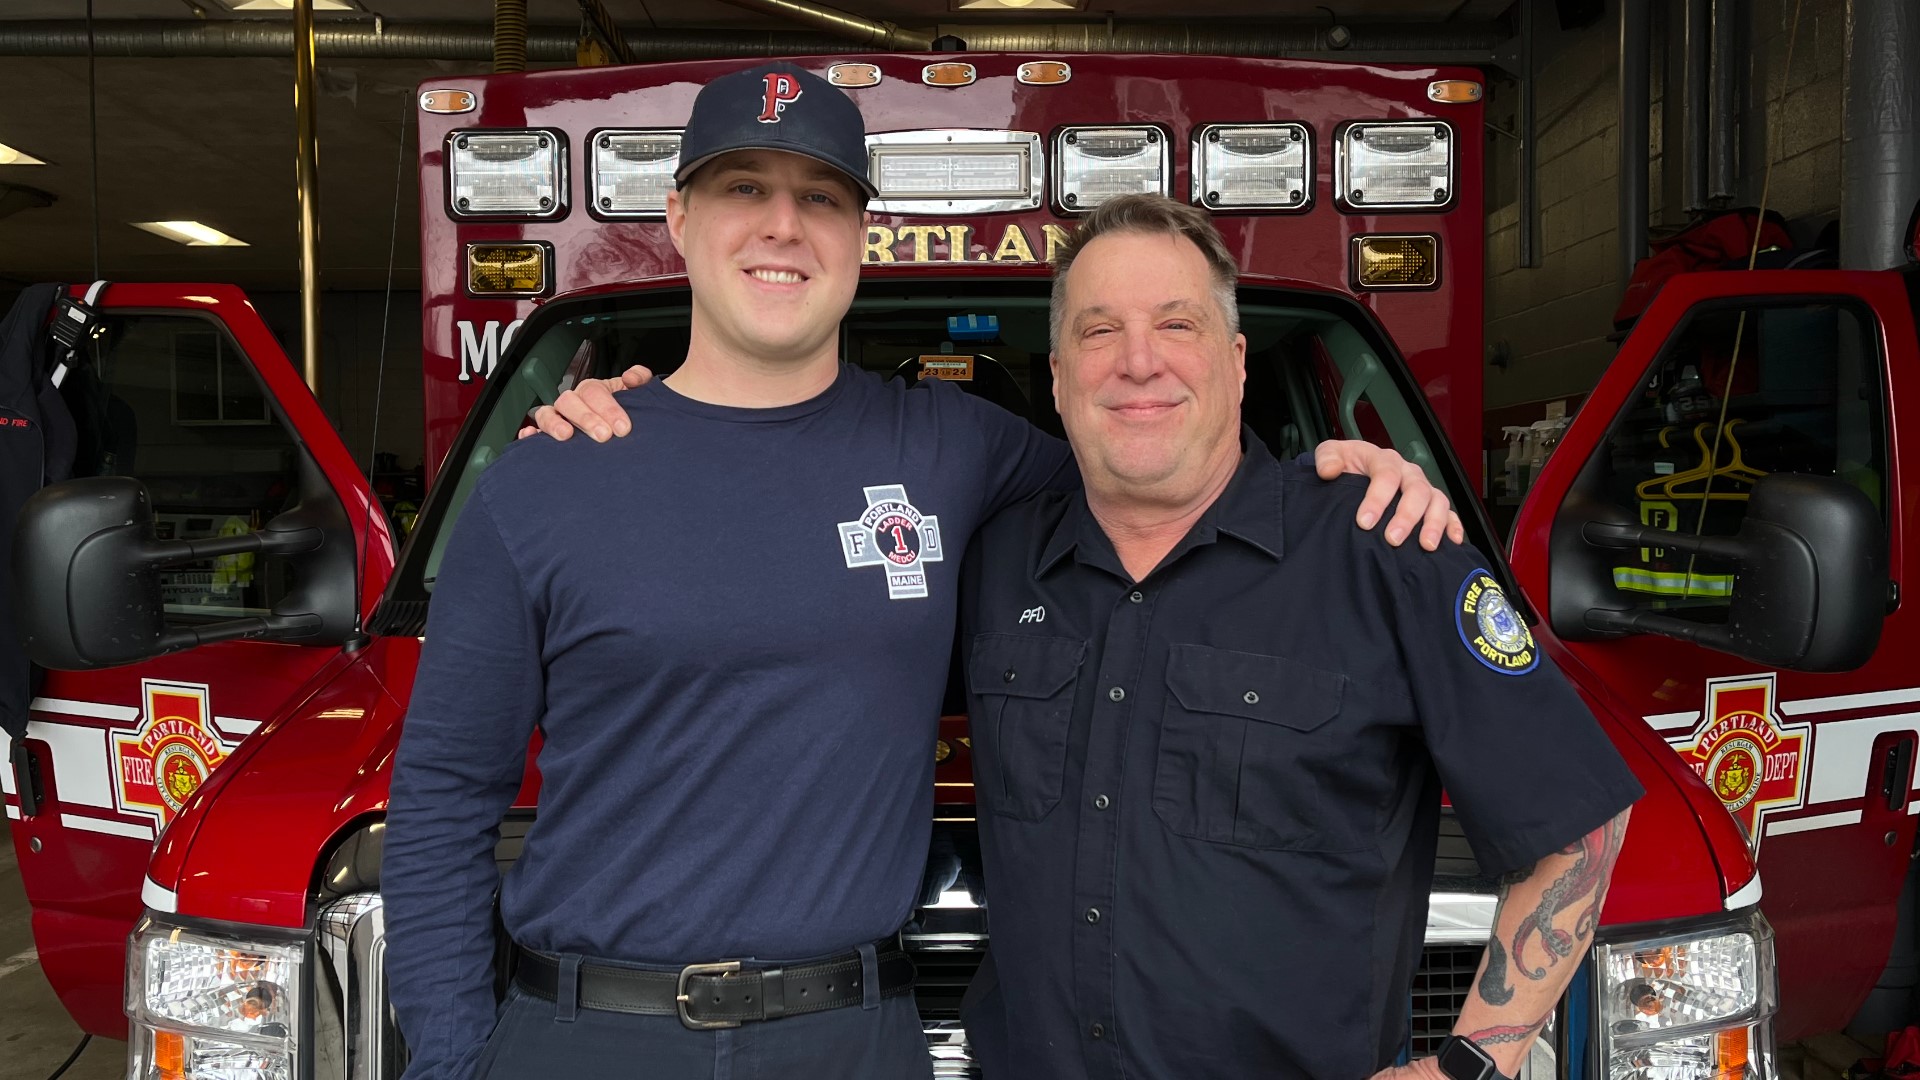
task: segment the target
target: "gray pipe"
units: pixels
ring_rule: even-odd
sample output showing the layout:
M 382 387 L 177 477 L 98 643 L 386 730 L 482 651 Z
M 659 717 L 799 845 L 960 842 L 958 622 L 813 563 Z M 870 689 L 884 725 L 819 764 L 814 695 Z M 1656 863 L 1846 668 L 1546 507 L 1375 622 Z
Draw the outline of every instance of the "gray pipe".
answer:
M 1711 0 L 1711 42 L 1708 59 L 1708 107 L 1709 123 L 1707 157 L 1708 166 L 1707 195 L 1713 205 L 1724 206 L 1734 198 L 1737 166 L 1736 140 L 1738 102 L 1735 82 L 1738 66 L 1736 0 Z
M 1491 63 L 1493 51 L 1507 36 L 1497 23 L 1446 24 L 1432 27 L 1350 26 L 1350 44 L 1337 50 L 1328 42 L 1325 27 L 1265 25 L 1250 28 L 1210 24 L 1128 23 L 1044 25 L 949 25 L 942 29 L 965 38 L 969 51 L 1134 53 L 1155 52 L 1275 57 L 1313 55 L 1330 58 Z M 185 57 L 285 57 L 293 47 L 292 28 L 285 20 L 111 20 L 96 23 L 96 51 L 101 56 L 176 58 Z M 329 21 L 316 27 L 316 51 L 324 59 L 430 59 L 485 62 L 492 60 L 493 34 L 488 24 L 386 22 L 381 30 L 366 21 Z M 822 34 L 802 31 L 689 31 L 631 33 L 626 40 L 639 61 L 850 53 L 877 50 Z M 0 56 L 86 56 L 86 29 L 82 20 L 0 20 Z M 526 56 L 530 62 L 572 64 L 580 31 L 571 25 L 529 27 Z
M 1619 90 L 1618 175 L 1618 290 L 1624 291 L 1636 263 L 1647 252 L 1649 189 L 1650 28 L 1647 0 L 1621 0 L 1618 75 Z
M 1684 37 L 1682 76 L 1684 137 L 1679 151 L 1683 161 L 1682 206 L 1689 214 L 1706 206 L 1708 182 L 1708 146 L 1710 126 L 1709 78 L 1711 25 L 1710 0 L 1685 0 L 1683 13 Z
M 1906 263 L 1906 227 L 1920 197 L 1920 74 L 1911 58 L 1920 53 L 1920 12 L 1910 0 L 1854 0 L 1849 5 L 1846 66 L 1843 87 L 1840 266 L 1850 269 L 1884 269 Z
M 1335 59 L 1356 55 L 1405 52 L 1410 62 L 1437 53 L 1489 53 L 1506 42 L 1508 35 L 1500 25 L 1489 23 L 1447 24 L 1429 27 L 1388 24 L 1343 26 L 1349 33 L 1338 46 L 1329 41 L 1329 25 L 1278 24 L 1164 23 L 1103 23 L 948 25 L 941 29 L 964 39 L 970 52 L 1010 52 L 1162 53 L 1277 57 L 1312 53 Z
M 793 22 L 878 51 L 930 51 L 933 39 L 933 34 L 905 30 L 891 22 L 874 20 L 797 0 L 723 0 L 728 4 Z
M 293 48 L 292 27 L 286 20 L 112 20 L 96 22 L 96 51 L 101 56 L 174 58 L 285 57 Z M 324 59 L 420 59 L 491 62 L 494 44 L 492 26 L 482 23 L 386 23 L 378 30 L 370 22 L 329 20 L 316 27 L 316 52 Z M 626 40 L 641 61 L 854 52 L 858 47 L 817 34 L 799 32 L 687 31 L 631 35 Z M 78 20 L 0 20 L 0 56 L 85 56 L 85 24 Z M 578 25 L 529 27 L 525 58 L 540 63 L 575 63 L 579 32 Z

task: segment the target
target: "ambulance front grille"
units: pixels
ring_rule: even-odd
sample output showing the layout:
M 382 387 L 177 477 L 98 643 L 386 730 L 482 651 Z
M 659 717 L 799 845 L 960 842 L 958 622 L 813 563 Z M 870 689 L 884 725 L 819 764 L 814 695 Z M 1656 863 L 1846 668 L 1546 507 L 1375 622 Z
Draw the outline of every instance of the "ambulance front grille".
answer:
M 1412 983 L 1410 1053 L 1416 1058 L 1433 1054 L 1451 1033 L 1464 1006 L 1484 949 L 1482 945 L 1436 945 L 1425 947 Z

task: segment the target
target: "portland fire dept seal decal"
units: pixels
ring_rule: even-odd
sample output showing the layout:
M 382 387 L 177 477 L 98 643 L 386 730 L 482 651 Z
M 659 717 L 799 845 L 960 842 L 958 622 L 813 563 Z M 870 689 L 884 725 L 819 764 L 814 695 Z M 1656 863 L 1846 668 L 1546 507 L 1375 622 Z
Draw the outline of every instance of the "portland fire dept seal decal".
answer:
M 1766 816 L 1775 811 L 1799 808 L 1804 802 L 1808 724 L 1783 724 L 1776 712 L 1775 675 L 1771 674 L 1710 679 L 1707 684 L 1706 706 L 1700 722 L 1692 734 L 1668 741 L 1757 842 Z
M 1498 582 L 1486 569 L 1475 569 L 1468 574 L 1459 591 L 1456 604 L 1456 618 L 1461 640 L 1476 659 L 1493 671 L 1508 675 L 1524 674 L 1537 666 L 1539 654 L 1524 620 L 1506 599 Z
M 161 828 L 168 824 L 229 751 L 212 725 L 206 685 L 142 679 L 142 712 L 138 728 L 128 735 L 113 737 L 115 789 L 122 810 L 151 817 Z
M 888 485 L 863 488 L 868 508 L 858 519 L 837 524 L 846 567 L 883 566 L 886 574 L 889 599 L 923 598 L 928 595 L 925 564 L 944 561 L 937 517 L 922 514 L 908 499 L 903 485 Z

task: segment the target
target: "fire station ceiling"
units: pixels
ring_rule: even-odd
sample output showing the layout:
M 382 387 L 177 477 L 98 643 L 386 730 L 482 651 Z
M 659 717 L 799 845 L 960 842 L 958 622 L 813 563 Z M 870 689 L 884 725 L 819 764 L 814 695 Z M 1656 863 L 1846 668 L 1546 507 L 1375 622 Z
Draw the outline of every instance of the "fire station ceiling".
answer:
M 99 273 L 114 280 L 227 280 L 255 290 L 292 289 L 298 283 L 292 61 L 272 56 L 211 57 L 115 56 L 102 51 L 94 63 Z M 0 148 L 0 289 L 36 280 L 86 280 L 94 274 L 95 170 L 90 167 L 88 61 L 81 55 L 35 55 L 27 30 L 71 30 L 85 14 L 86 0 L 7 0 L 0 4 L 0 42 L 17 35 L 0 53 L 0 146 L 46 163 L 21 164 Z M 398 287 L 417 286 L 418 214 L 409 131 L 403 164 L 401 129 L 418 82 L 436 75 L 483 73 L 484 61 L 339 59 L 322 55 L 319 73 L 322 283 L 327 289 L 379 289 L 388 279 L 390 249 Z M 1308 0 L 1026 0 L 1002 0 L 990 11 L 964 8 L 981 0 L 842 0 L 838 9 L 912 28 L 966 34 L 969 24 L 1013 28 L 1081 21 L 1217 21 L 1228 26 L 1400 25 L 1411 31 L 1489 23 L 1510 6 L 1512 0 L 1371 0 L 1321 5 Z M 807 28 L 721 0 L 603 0 L 604 7 L 627 35 L 697 30 L 794 31 Z M 289 20 L 289 12 L 262 8 L 285 0 L 93 0 L 97 26 L 162 31 L 233 19 Z M 492 20 L 492 0 L 317 0 L 347 9 L 320 13 L 322 24 L 456 23 L 482 33 Z M 186 246 L 134 226 L 133 222 L 200 221 L 247 243 L 244 247 Z M 527 0 L 532 26 L 571 33 L 580 25 L 579 0 Z

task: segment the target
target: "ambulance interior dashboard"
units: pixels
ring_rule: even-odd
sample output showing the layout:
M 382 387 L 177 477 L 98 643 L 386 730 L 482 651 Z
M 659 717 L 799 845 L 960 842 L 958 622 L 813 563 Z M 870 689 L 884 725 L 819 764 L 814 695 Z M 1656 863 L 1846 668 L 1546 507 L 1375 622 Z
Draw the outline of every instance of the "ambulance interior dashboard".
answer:
M 1245 288 L 1240 295 L 1241 332 L 1248 338 L 1244 421 L 1277 457 L 1290 459 L 1328 438 L 1359 438 L 1395 448 L 1418 465 L 1463 508 L 1476 505 L 1431 416 L 1418 401 L 1410 377 L 1378 331 L 1347 301 L 1310 294 Z M 885 378 L 941 379 L 1021 416 L 1048 433 L 1064 435 L 1053 401 L 1047 280 L 867 282 L 841 327 L 841 357 Z M 452 484 L 450 496 L 429 500 L 424 519 L 434 546 L 420 566 L 416 599 L 429 597 L 450 523 L 484 469 L 513 441 L 527 414 L 584 378 L 613 376 L 636 362 L 668 376 L 687 352 L 689 310 L 684 289 L 555 302 L 530 319 L 476 409 L 483 413 L 451 450 L 440 485 Z M 1473 541 L 1484 546 L 1491 540 L 1481 519 L 1468 522 Z

